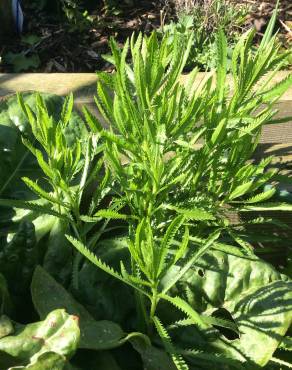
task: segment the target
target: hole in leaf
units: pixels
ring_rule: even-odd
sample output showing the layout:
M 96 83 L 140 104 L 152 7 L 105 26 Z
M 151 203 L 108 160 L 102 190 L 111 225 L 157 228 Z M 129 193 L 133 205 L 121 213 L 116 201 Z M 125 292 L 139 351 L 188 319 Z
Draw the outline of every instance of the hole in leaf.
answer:
M 232 330 L 231 329 L 220 326 L 214 325 L 214 326 L 223 336 L 229 340 L 233 340 L 238 339 L 240 338 L 239 334 Z M 221 309 L 218 309 L 212 313 L 212 316 L 216 318 L 221 319 L 227 320 L 231 322 L 236 325 L 236 324 L 232 316 L 229 311 L 224 308 L 219 308 Z
M 200 277 L 204 277 L 205 275 L 204 271 L 201 269 L 198 270 L 198 274 Z

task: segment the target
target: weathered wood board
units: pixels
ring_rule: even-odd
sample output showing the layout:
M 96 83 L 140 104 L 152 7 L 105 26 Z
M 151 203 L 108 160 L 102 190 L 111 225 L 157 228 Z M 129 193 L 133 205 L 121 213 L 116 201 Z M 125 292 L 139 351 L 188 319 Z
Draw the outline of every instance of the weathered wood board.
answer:
M 94 73 L 71 73 L 65 74 L 55 73 L 51 74 L 35 73 L 29 73 L 27 74 L 0 74 L 0 98 L 17 92 L 30 91 L 37 91 L 61 95 L 66 95 L 73 91 L 77 109 L 81 109 L 84 104 L 97 114 L 93 98 L 96 90 L 97 75 Z M 256 156 L 258 158 L 263 156 L 272 154 L 276 156 L 276 160 L 282 168 L 292 169 L 292 88 L 288 90 L 277 104 L 277 109 L 279 110 L 278 117 L 291 117 L 291 121 L 287 123 L 281 124 L 269 125 L 264 127 L 262 136 L 260 141 L 261 143 L 257 151 Z M 271 82 L 277 83 L 287 76 L 290 72 L 283 71 L 277 73 Z M 194 85 L 199 85 L 202 81 L 210 75 L 210 73 L 199 73 Z M 187 82 L 187 75 L 183 77 L 183 82 Z
M 96 89 L 97 75 L 94 73 L 71 73 L 65 74 L 55 73 L 51 74 L 29 73 L 27 74 L 0 74 L 0 98 L 17 92 L 28 91 L 37 91 L 61 95 L 66 95 L 73 91 L 76 106 L 79 110 L 85 104 L 94 111 L 95 109 L 93 98 Z M 284 163 L 292 162 L 292 87 L 285 94 L 277 104 L 277 109 L 279 110 L 278 117 L 291 117 L 291 121 L 287 123 L 281 124 L 269 125 L 264 127 L 261 139 L 261 144 L 257 156 L 261 153 L 266 155 L 274 154 L 279 158 L 279 162 Z M 273 83 L 278 82 L 287 76 L 289 72 L 282 71 L 278 73 L 273 79 Z M 195 83 L 197 85 L 210 74 L 208 73 L 199 73 Z M 183 76 L 183 82 L 187 81 L 187 76 Z
M 0 97 L 17 92 L 26 91 L 38 91 L 63 95 L 68 95 L 71 91 L 74 93 L 76 106 L 79 108 L 85 104 L 94 109 L 93 97 L 95 93 L 97 75 L 93 73 L 74 73 L 62 74 L 56 73 L 50 74 L 31 73 L 27 74 L 0 74 Z M 291 116 L 291 122 L 280 124 L 271 125 L 264 128 L 261 143 L 271 143 L 275 144 L 286 143 L 292 143 L 292 87 L 281 99 L 276 106 L 279 111 L 278 117 Z M 277 82 L 287 76 L 289 72 L 280 72 L 273 78 L 273 82 Z M 198 77 L 194 84 L 198 84 L 210 74 L 203 73 L 199 73 Z M 187 81 L 187 76 L 184 76 L 183 80 Z

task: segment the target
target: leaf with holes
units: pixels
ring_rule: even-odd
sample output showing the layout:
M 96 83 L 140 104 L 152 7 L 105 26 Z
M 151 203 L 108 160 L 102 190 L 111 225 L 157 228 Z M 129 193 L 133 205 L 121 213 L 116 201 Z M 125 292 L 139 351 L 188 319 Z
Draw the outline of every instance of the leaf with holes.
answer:
M 256 365 L 265 366 L 273 355 L 292 322 L 291 310 L 292 294 L 292 283 L 289 278 L 279 273 L 270 265 L 254 257 L 240 257 L 216 251 L 206 253 L 182 278 L 179 285 L 182 292 L 181 296 L 200 314 L 208 313 L 208 315 L 215 313 L 219 309 L 225 309 L 230 313 L 240 333 L 237 339 L 227 339 L 217 330 L 217 339 L 205 344 L 209 348 L 241 362 L 253 361 Z

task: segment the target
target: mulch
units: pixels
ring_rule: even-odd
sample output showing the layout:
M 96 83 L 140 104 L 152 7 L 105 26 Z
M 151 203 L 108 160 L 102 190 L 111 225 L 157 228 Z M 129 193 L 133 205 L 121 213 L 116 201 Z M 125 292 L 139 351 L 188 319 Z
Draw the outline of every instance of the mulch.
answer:
M 45 12 L 29 12 L 29 9 L 24 9 L 25 15 L 25 29 L 23 34 L 38 35 L 39 41 L 34 45 L 27 45 L 22 42 L 22 38 L 16 36 L 0 47 L 0 55 L 4 55 L 8 52 L 19 53 L 23 53 L 28 56 L 37 53 L 41 61 L 40 66 L 32 71 L 39 72 L 93 72 L 97 70 L 104 70 L 111 68 L 109 64 L 103 60 L 102 55 L 109 52 L 109 40 L 111 36 L 116 38 L 121 45 L 133 32 L 144 32 L 148 33 L 160 26 L 161 18 L 164 12 L 168 13 L 169 9 L 163 7 L 159 1 L 139 1 L 137 7 L 124 6 L 117 15 L 108 15 L 101 8 L 89 15 L 94 19 L 86 30 L 79 30 L 76 26 L 57 22 Z M 12 72 L 11 66 L 3 64 L 0 67 L 0 72 Z
M 37 12 L 30 9 L 24 9 L 25 17 L 25 24 L 24 35 L 37 35 L 38 41 L 32 45 L 28 45 L 23 38 L 16 36 L 0 46 L 0 56 L 9 53 L 21 53 L 26 56 L 35 55 L 41 60 L 37 68 L 28 69 L 27 72 L 92 72 L 99 70 L 111 70 L 111 65 L 103 60 L 102 55 L 109 53 L 109 40 L 111 36 L 115 37 L 121 45 L 133 32 L 149 32 L 160 27 L 162 22 L 167 22 L 175 18 L 173 7 L 169 5 L 169 1 L 163 0 L 158 1 L 140 0 L 133 6 L 124 6 L 117 15 L 107 14 L 101 7 L 90 14 L 93 20 L 88 28 L 81 30 L 76 27 L 67 25 L 49 16 L 47 12 Z M 253 24 L 257 29 L 259 36 L 263 33 L 275 5 L 276 1 L 243 0 L 252 5 L 252 10 L 246 21 L 247 26 Z M 292 5 L 291 0 L 282 0 L 278 23 L 280 30 L 280 36 L 284 49 L 292 46 Z M 2 61 L 0 65 L 0 73 L 14 72 L 12 66 Z M 235 0 L 241 3 L 243 1 Z
M 275 7 L 276 0 L 265 1 L 251 0 L 244 0 L 252 6 L 252 10 L 250 14 L 247 19 L 247 23 L 253 24 L 257 30 L 260 35 L 261 35 L 265 28 L 268 22 Z M 292 0 L 281 0 L 280 3 L 278 19 L 277 24 L 281 41 L 286 48 L 291 47 L 292 45 Z

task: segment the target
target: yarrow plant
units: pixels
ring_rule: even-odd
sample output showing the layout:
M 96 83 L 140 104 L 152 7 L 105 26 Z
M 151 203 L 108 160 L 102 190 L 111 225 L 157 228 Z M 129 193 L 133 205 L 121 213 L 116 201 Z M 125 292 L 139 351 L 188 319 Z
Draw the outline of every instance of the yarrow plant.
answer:
M 267 169 L 272 158 L 267 158 L 256 164 L 250 161 L 257 146 L 263 125 L 276 122 L 274 104 L 292 83 L 291 75 L 276 85 L 270 86 L 270 81 L 283 64 L 287 55 L 279 55 L 275 37 L 272 32 L 276 17 L 275 13 L 257 52 L 251 53 L 250 48 L 255 33 L 252 29 L 241 37 L 232 54 L 232 73 L 227 77 L 227 42 L 223 32 L 219 32 L 217 43 L 217 69 L 215 74 L 209 75 L 198 84 L 198 71 L 194 70 L 183 84 L 182 75 L 193 41 L 193 36 L 185 37 L 175 33 L 171 48 L 166 37 L 160 42 L 155 32 L 150 36 L 133 36 L 120 51 L 115 41 L 111 39 L 112 61 L 116 69 L 114 74 L 98 73 L 96 104 L 105 122 L 101 123 L 86 107 L 83 114 L 90 130 L 83 143 L 77 140 L 70 146 L 66 141 L 65 132 L 73 106 L 72 96 L 66 100 L 59 122 L 53 122 L 48 114 L 41 98 L 37 98 L 37 115 L 33 113 L 20 97 L 20 103 L 30 122 L 37 145 L 25 140 L 25 144 L 36 158 L 45 175 L 50 190 L 27 178 L 22 179 L 38 196 L 46 201 L 46 205 L 29 202 L 1 200 L 0 204 L 32 209 L 64 219 L 68 225 L 66 230 L 67 238 L 76 249 L 73 273 L 73 287 L 78 291 L 78 273 L 84 257 L 109 275 L 134 289 L 136 303 L 137 329 L 155 341 L 155 329 L 177 369 L 188 369 L 187 361 L 204 360 L 198 349 L 186 351 L 176 348 L 159 314 L 161 305 L 170 304 L 183 315 L 183 319 L 173 325 L 192 326 L 208 339 L 216 328 L 222 327 L 239 334 L 239 325 L 232 320 L 203 313 L 193 306 L 187 296 L 178 288 L 199 260 L 211 251 L 235 255 L 253 261 L 258 261 L 252 245 L 242 231 L 243 223 L 235 224 L 230 221 L 229 212 L 236 212 L 292 210 L 290 205 L 269 201 L 275 193 L 275 187 L 263 191 L 264 184 L 280 181 L 277 171 Z M 116 228 L 122 229 L 130 260 L 128 267 L 121 260 L 119 272 L 107 264 L 98 256 L 98 243 L 101 235 Z M 226 359 L 209 352 L 205 360 L 222 362 L 237 368 L 251 356 L 250 350 L 240 343 L 236 357 L 231 350 L 223 351 Z M 255 224 L 278 223 L 274 218 L 252 217 L 247 223 Z M 90 185 L 95 188 L 90 201 L 84 204 L 84 190 Z M 270 359 L 253 360 L 259 365 Z M 222 238 L 229 238 L 230 244 L 223 243 Z M 102 208 L 106 195 L 108 207 Z M 117 226 L 113 225 L 118 219 L 123 223 Z
M 257 52 L 253 55 L 249 49 L 255 34 L 253 30 L 243 35 L 235 48 L 232 59 L 232 70 L 233 90 L 230 91 L 226 73 L 227 55 L 227 43 L 224 34 L 220 31 L 217 43 L 217 72 L 195 87 L 196 70 L 191 73 L 185 86 L 179 81 L 193 41 L 191 35 L 187 40 L 176 35 L 171 49 L 167 46 L 167 37 L 159 44 L 155 32 L 148 38 L 141 35 L 128 41 L 121 52 L 112 39 L 111 46 L 116 73 L 112 75 L 99 74 L 96 103 L 110 129 L 104 130 L 100 122 L 86 110 L 87 121 L 104 143 L 105 162 L 117 183 L 116 197 L 123 200 L 130 213 L 118 216 L 129 220 L 129 237 L 128 246 L 131 257 L 131 270 L 127 271 L 122 264 L 120 273 L 114 272 L 102 264 L 86 247 L 70 237 L 72 244 L 98 266 L 137 290 L 137 309 L 142 309 L 141 317 L 145 319 L 149 333 L 154 323 L 162 338 L 169 344 L 169 339 L 156 313 L 159 302 L 165 300 L 171 303 L 188 316 L 191 322 L 206 331 L 213 324 L 237 330 L 231 322 L 201 317 L 183 298 L 171 296 L 171 289 L 204 253 L 213 247 L 227 251 L 229 247 L 218 242 L 220 235 L 228 234 L 245 255 L 254 256 L 252 244 L 240 236 L 240 225 L 232 225 L 229 221 L 226 209 L 244 212 L 262 210 L 283 210 L 291 208 L 283 204 L 265 203 L 275 194 L 275 188 L 262 192 L 263 184 L 277 179 L 275 171 L 266 170 L 272 158 L 263 159 L 258 165 L 248 162 L 255 150 L 264 124 L 272 124 L 275 112 L 273 105 L 291 84 L 291 76 L 272 87 L 267 86 L 274 73 L 266 77 L 268 72 L 280 70 L 286 56 L 278 56 L 278 49 L 272 31 L 275 14 Z M 249 222 L 257 224 L 277 222 L 272 219 L 254 218 Z M 186 366 L 181 357 L 172 356 L 179 369 Z M 130 50 L 132 64 L 127 64 L 127 58 Z M 175 276 L 169 271 L 176 271 Z

